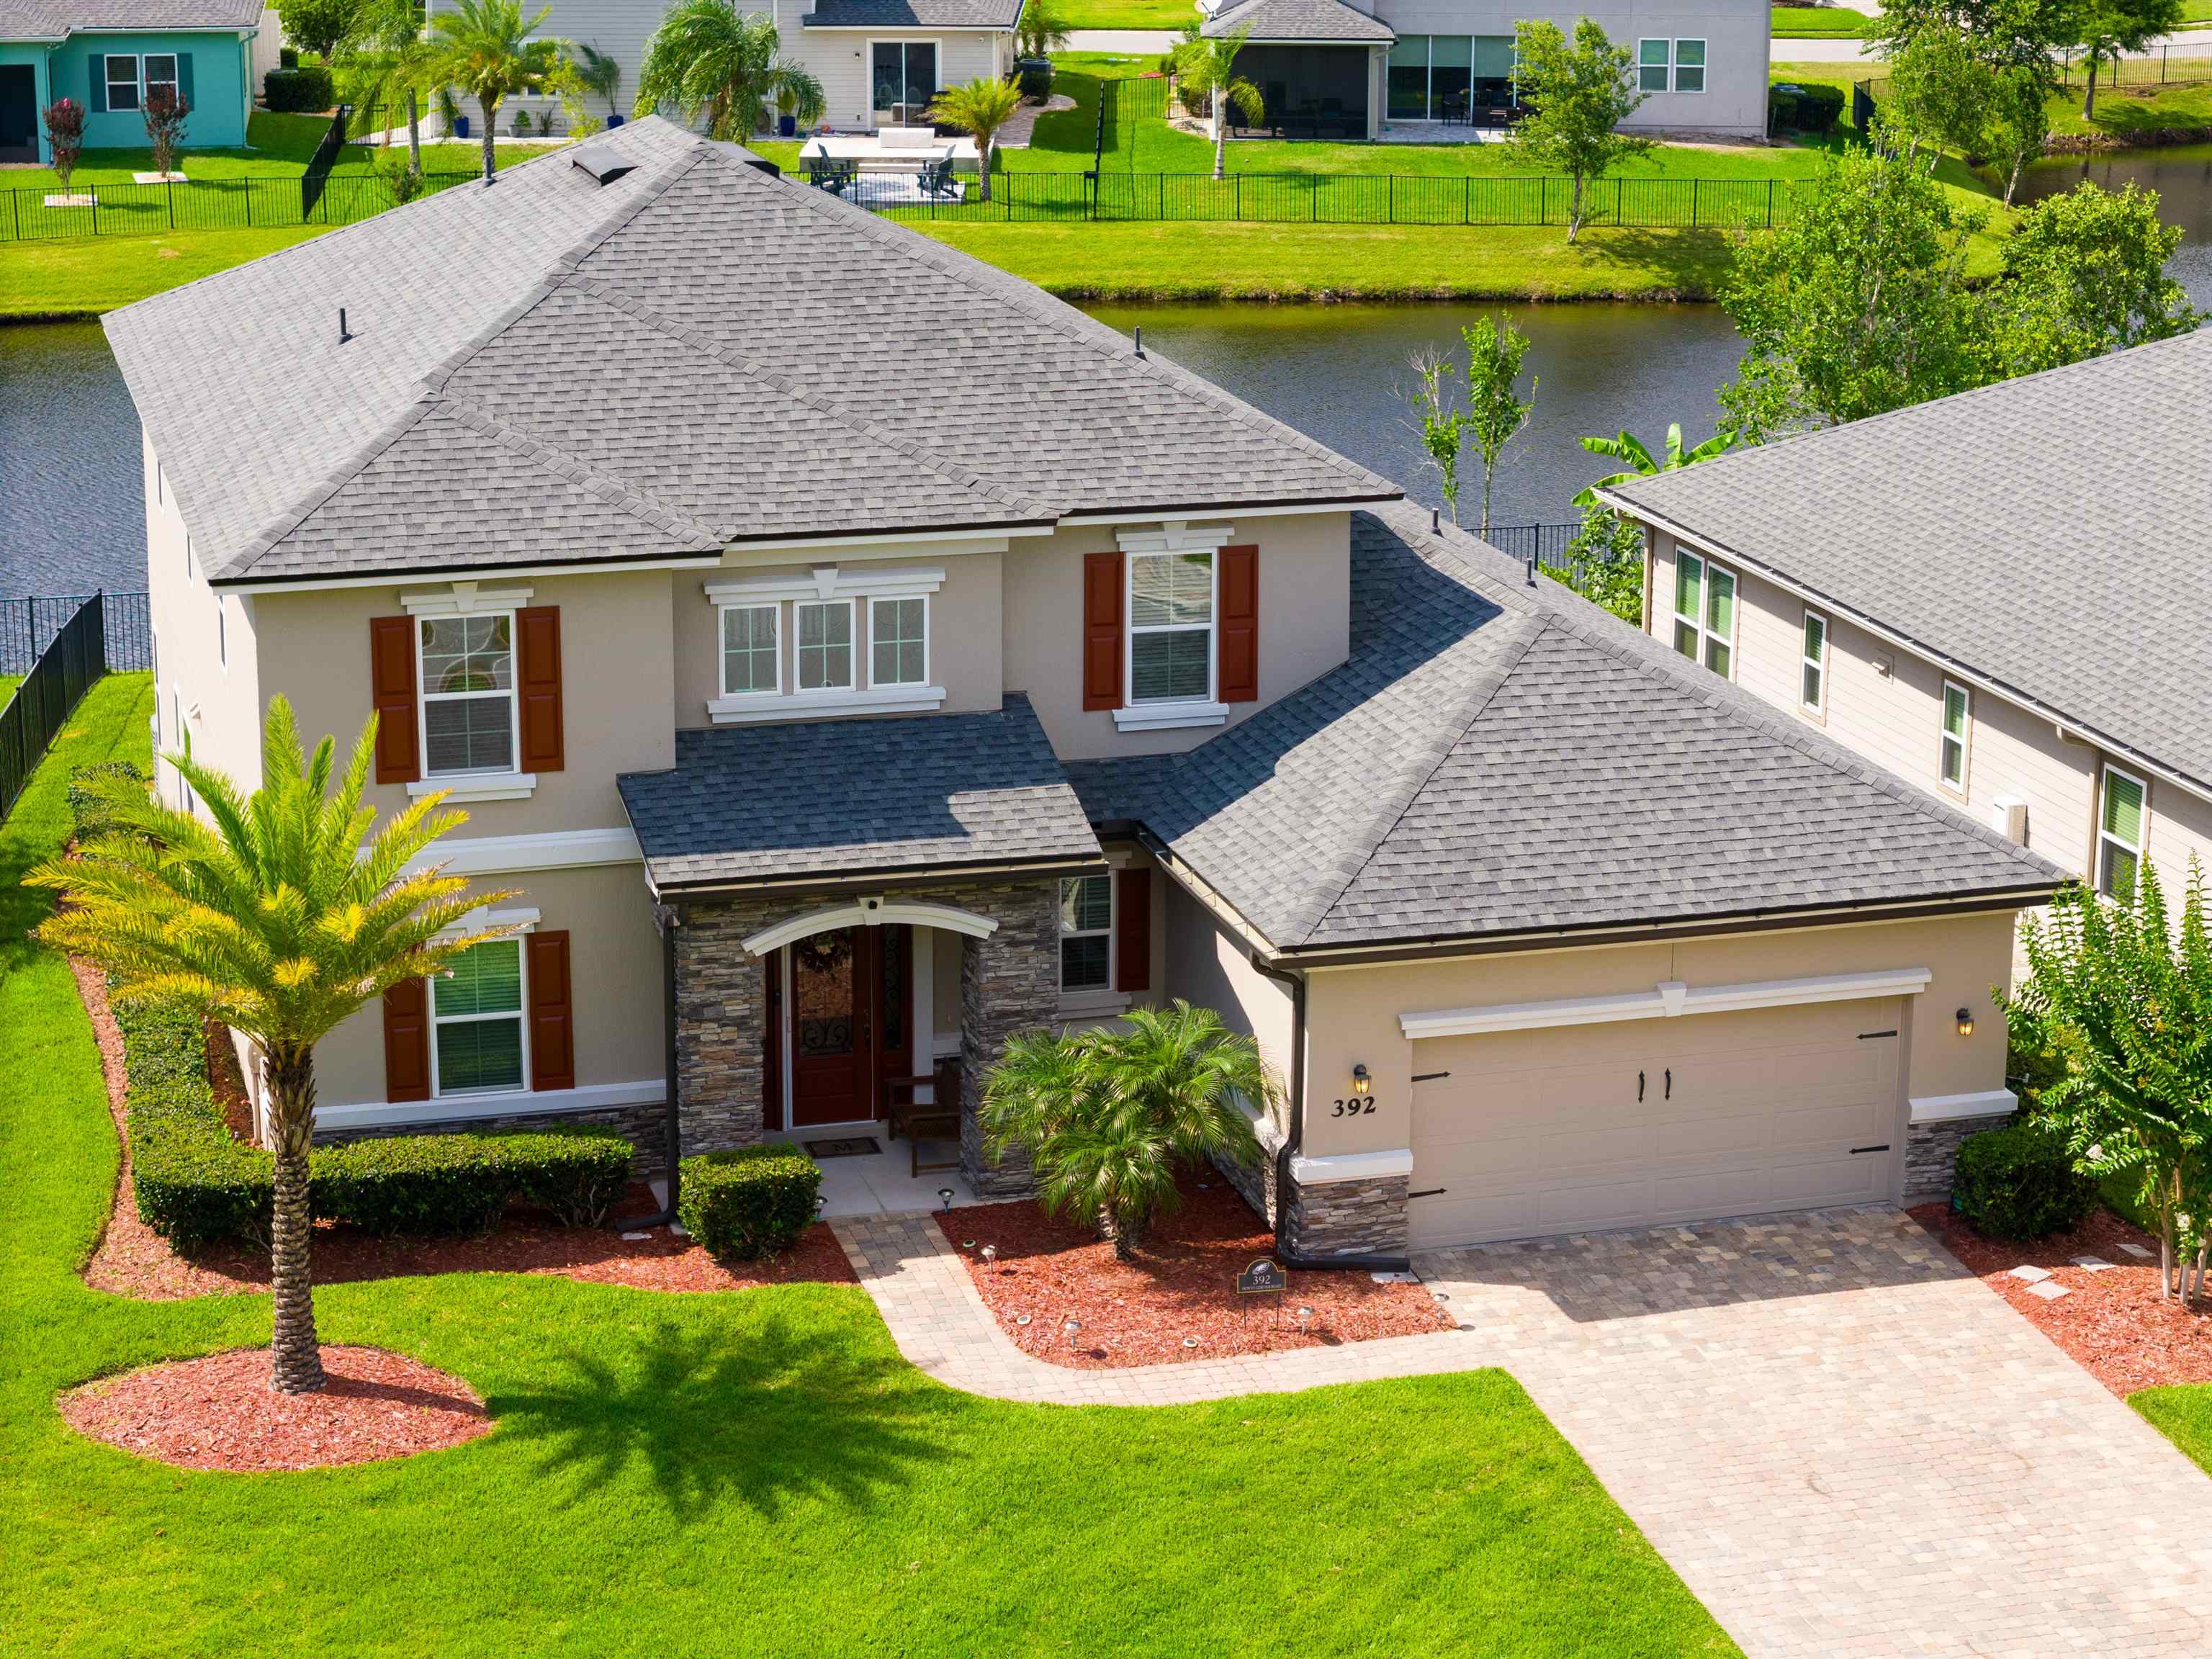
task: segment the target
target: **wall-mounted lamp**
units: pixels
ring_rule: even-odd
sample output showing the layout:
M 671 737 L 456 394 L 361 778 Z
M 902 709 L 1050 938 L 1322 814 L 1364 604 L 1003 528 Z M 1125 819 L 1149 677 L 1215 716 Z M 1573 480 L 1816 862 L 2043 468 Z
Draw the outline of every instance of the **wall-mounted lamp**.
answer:
M 1971 1009 L 1962 1006 L 1957 1010 L 1955 1018 L 1958 1034 L 1962 1036 L 1971 1036 L 1974 1029 L 1974 1020 Z
M 1354 1096 L 1365 1097 L 1371 1093 L 1371 1080 L 1369 1070 L 1364 1063 L 1358 1063 L 1353 1066 L 1352 1073 L 1352 1089 Z

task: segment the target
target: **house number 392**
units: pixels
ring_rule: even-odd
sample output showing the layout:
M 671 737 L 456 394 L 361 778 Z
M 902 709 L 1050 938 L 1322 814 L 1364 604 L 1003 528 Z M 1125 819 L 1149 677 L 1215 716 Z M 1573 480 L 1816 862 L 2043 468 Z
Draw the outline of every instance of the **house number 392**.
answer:
M 1353 1115 L 1375 1114 L 1378 1103 L 1373 1097 L 1364 1097 L 1340 1098 L 1335 1100 L 1331 1115 L 1339 1118 Z

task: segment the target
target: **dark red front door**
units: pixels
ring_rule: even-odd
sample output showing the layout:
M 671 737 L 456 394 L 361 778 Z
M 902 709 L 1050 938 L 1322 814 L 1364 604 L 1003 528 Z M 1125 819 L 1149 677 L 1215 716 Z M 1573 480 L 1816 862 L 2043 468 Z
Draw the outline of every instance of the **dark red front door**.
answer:
M 811 936 L 789 946 L 789 1036 L 792 1081 L 792 1126 L 866 1121 L 882 1116 L 883 1079 L 911 1072 L 912 932 L 905 927 L 848 927 Z

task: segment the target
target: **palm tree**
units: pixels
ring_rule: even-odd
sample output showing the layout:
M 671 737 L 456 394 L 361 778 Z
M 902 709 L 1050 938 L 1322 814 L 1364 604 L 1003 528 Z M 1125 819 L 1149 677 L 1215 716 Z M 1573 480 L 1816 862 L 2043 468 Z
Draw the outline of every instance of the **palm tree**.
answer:
M 409 137 L 409 168 L 421 174 L 420 91 L 431 53 L 430 44 L 424 39 L 422 0 L 368 0 L 356 15 L 354 27 L 338 49 L 338 60 L 359 88 L 359 94 L 372 109 L 381 105 L 397 91 L 404 90 Z
M 1246 1162 L 1261 1154 L 1242 1101 L 1265 1108 L 1279 1092 L 1252 1038 L 1228 1031 L 1218 1014 L 1178 1000 L 1169 1011 L 1135 1006 L 1115 1026 L 1075 1034 L 1028 1033 L 1013 1037 L 987 1083 L 980 1116 L 987 1148 L 996 1158 L 1013 1149 L 1026 1152 L 1039 1179 L 1041 1200 L 1048 1212 L 1070 1212 L 1113 1241 L 1118 1258 L 1133 1258 L 1156 1214 L 1177 1204 L 1176 1170 L 1219 1157 Z
M 1616 437 L 1584 436 L 1580 445 L 1591 453 L 1628 462 L 1627 468 L 1595 482 L 1572 498 L 1575 504 L 1586 507 L 1597 505 L 1595 490 L 1710 459 L 1732 448 L 1738 440 L 1735 429 L 1724 426 L 1701 444 L 1685 452 L 1680 422 L 1668 425 L 1663 461 L 1656 459 L 1644 444 L 1624 428 Z
M 574 55 L 563 67 L 580 93 L 587 93 L 606 101 L 611 118 L 620 117 L 617 97 L 622 77 L 621 64 L 611 55 L 603 53 L 589 44 L 577 41 L 573 47 Z
M 133 778 L 106 778 L 96 785 L 112 827 L 70 857 L 42 863 L 26 881 L 61 892 L 62 908 L 38 930 L 43 941 L 104 967 L 121 999 L 185 1001 L 245 1036 L 264 1057 L 273 1103 L 272 1385 L 279 1393 L 307 1393 L 323 1386 L 312 1296 L 307 1171 L 314 1103 L 313 1047 L 344 1018 L 400 981 L 442 971 L 463 951 L 504 930 L 465 931 L 465 916 L 507 894 L 463 894 L 464 878 L 410 866 L 441 836 L 465 821 L 465 812 L 440 810 L 442 793 L 415 801 L 370 836 L 375 810 L 361 804 L 374 750 L 373 716 L 332 791 L 335 742 L 326 736 L 305 761 L 289 703 L 271 699 L 264 736 L 261 788 L 245 797 L 229 777 L 182 754 L 167 756 L 213 823 L 164 806 Z
M 799 121 L 810 126 L 821 119 L 827 105 L 820 81 L 805 67 L 781 58 L 779 33 L 767 14 L 740 14 L 732 0 L 678 0 L 663 18 L 647 46 L 633 112 L 641 117 L 665 105 L 679 110 L 687 122 L 696 125 L 704 113 L 711 138 L 741 142 L 762 125 L 769 101 L 787 98 Z
M 456 10 L 434 15 L 426 72 L 435 82 L 451 83 L 477 100 L 483 117 L 483 164 L 487 181 L 495 175 L 494 136 L 498 106 L 506 95 L 541 91 L 556 75 L 566 42 L 535 33 L 551 11 L 547 5 L 525 19 L 520 0 L 455 0 Z
M 987 76 L 939 92 L 928 112 L 931 119 L 972 135 L 977 146 L 980 167 L 979 200 L 990 200 L 994 137 L 1018 109 L 1022 95 L 1017 84 Z
M 1224 104 L 1233 105 L 1249 121 L 1258 121 L 1265 112 L 1264 98 L 1255 85 L 1235 73 L 1235 62 L 1252 33 L 1249 24 L 1224 37 L 1188 39 L 1176 47 L 1173 59 L 1186 107 L 1194 96 L 1210 100 L 1214 146 L 1213 179 L 1224 178 L 1225 134 Z
M 1056 51 L 1065 50 L 1070 43 L 1072 23 L 1060 0 L 1025 0 L 1015 30 L 1014 41 L 1017 57 L 1043 58 Z

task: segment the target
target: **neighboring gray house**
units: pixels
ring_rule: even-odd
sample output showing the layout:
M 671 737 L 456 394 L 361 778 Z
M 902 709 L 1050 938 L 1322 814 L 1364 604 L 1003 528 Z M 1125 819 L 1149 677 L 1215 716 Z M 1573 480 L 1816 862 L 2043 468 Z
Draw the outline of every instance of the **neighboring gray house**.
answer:
M 2001 1097 L 2006 1042 L 1987 988 L 2004 976 L 2016 912 L 2052 891 L 2055 867 L 1405 501 L 1399 489 L 1021 281 L 654 118 L 110 313 L 106 326 L 143 418 L 161 739 L 256 783 L 262 708 L 282 691 L 308 732 L 350 733 L 378 713 L 377 811 L 446 793 L 471 818 L 439 854 L 491 889 L 519 937 L 477 946 L 453 981 L 403 985 L 319 1047 L 318 1130 L 327 1137 L 457 1122 L 604 1121 L 660 1150 L 873 1133 L 911 1087 L 975 1191 L 1018 1188 L 975 1133 L 979 1090 L 1009 1035 L 1187 998 L 1254 1036 L 1284 1088 L 1252 1109 L 1267 1160 L 1236 1176 L 1297 1257 L 1402 1257 L 1408 1247 L 1898 1198 L 1947 1186 L 1950 1139 L 1913 1126 L 1933 1103 Z
M 1630 131 L 1757 139 L 1765 134 L 1771 15 L 1765 0 L 1598 0 L 1590 5 L 1548 9 L 1484 0 L 1231 0 L 1212 7 L 1201 32 L 1218 38 L 1249 27 L 1250 41 L 1237 63 L 1267 101 L 1267 127 L 1295 137 L 1438 138 L 1505 128 L 1515 111 L 1514 34 L 1517 21 L 1550 19 L 1568 33 L 1586 15 L 1636 55 L 1638 83 L 1647 99 L 1625 127 Z

